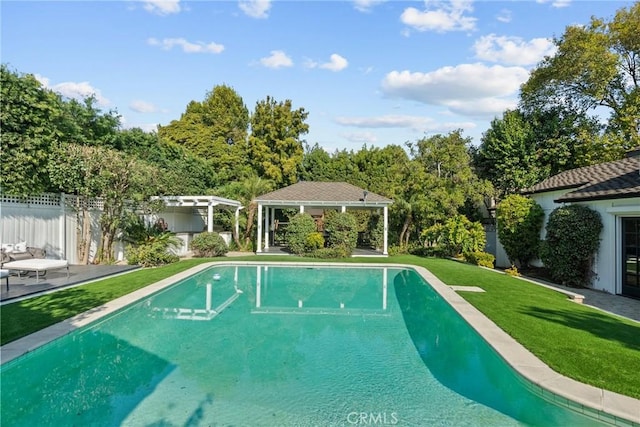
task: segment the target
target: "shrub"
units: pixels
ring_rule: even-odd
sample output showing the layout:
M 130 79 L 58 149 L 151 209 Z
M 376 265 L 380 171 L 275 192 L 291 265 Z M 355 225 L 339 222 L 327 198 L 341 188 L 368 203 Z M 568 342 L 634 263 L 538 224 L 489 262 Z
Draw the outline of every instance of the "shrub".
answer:
M 505 273 L 508 275 L 513 277 L 517 277 L 522 276 L 515 265 L 513 265 L 509 268 L 505 269 Z
M 356 248 L 358 236 L 357 223 L 353 215 L 347 212 L 343 212 L 339 213 L 335 213 L 328 216 L 325 222 L 325 230 L 328 234 L 327 240 L 329 248 L 343 248 L 349 257 L 355 248 Z
M 389 256 L 401 255 L 409 253 L 409 249 L 407 246 L 401 245 L 395 245 L 395 244 L 388 247 L 388 252 Z
M 347 258 L 351 255 L 346 252 L 344 248 L 337 247 L 339 248 L 324 248 L 318 249 L 310 253 L 309 256 L 311 257 L 323 259 L 330 259 Z
M 194 253 L 194 257 L 216 257 L 225 255 L 228 251 L 228 247 L 225 241 L 218 233 L 212 232 L 203 232 L 194 237 L 190 244 L 190 248 Z
M 603 227 L 599 213 L 585 206 L 571 205 L 555 209 L 551 214 L 548 221 L 546 238 L 543 244 L 541 253 L 543 264 L 549 269 L 552 279 L 562 284 L 575 287 L 580 287 L 591 282 L 593 275 L 592 267 L 594 256 L 600 246 L 600 233 Z
M 478 252 L 484 249 L 486 242 L 486 237 L 483 226 L 478 222 L 472 222 L 462 215 L 457 215 L 447 220 L 444 224 L 437 224 L 425 230 L 422 235 L 428 245 L 434 246 L 438 248 L 438 252 L 446 256 L 459 256 L 464 253 L 471 252 Z
M 465 252 L 464 257 L 465 261 L 472 264 L 489 268 L 494 268 L 495 256 L 489 253 L 484 252 L 480 251 L 474 251 L 472 252 Z
M 129 245 L 126 250 L 128 263 L 132 265 L 140 265 L 144 267 L 153 267 L 168 264 L 179 261 L 179 257 L 176 255 L 168 252 L 166 245 L 157 241 L 152 241 L 150 242 L 141 244 L 137 246 Z
M 517 263 L 522 267 L 528 266 L 531 260 L 539 258 L 540 234 L 544 218 L 544 213 L 541 207 L 532 199 L 519 195 L 510 195 L 500 202 L 496 211 L 498 237 L 511 263 Z
M 140 265 L 144 267 L 150 267 L 163 265 L 179 261 L 179 257 L 174 254 L 169 252 L 170 249 L 178 247 L 182 244 L 182 240 L 175 236 L 175 234 L 167 231 L 159 231 L 152 227 L 145 227 L 144 222 L 140 221 L 131 221 L 130 234 L 126 235 L 125 239 L 132 243 L 126 247 L 126 252 L 127 262 L 132 265 Z
M 322 234 L 318 232 L 315 232 L 308 235 L 306 241 L 305 248 L 305 252 L 312 252 L 319 249 L 323 248 L 325 243 L 324 238 Z
M 299 213 L 290 218 L 287 228 L 287 244 L 292 253 L 299 255 L 305 253 L 307 250 L 307 244 L 310 235 L 317 232 L 317 227 L 313 218 L 308 213 Z

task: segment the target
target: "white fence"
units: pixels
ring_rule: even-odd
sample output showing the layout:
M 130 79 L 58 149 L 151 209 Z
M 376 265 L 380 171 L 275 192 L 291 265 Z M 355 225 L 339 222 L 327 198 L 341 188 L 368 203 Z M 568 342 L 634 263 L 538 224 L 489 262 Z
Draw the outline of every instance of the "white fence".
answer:
M 24 198 L 4 195 L 0 195 L 0 244 L 13 244 L 25 241 L 28 247 L 37 247 L 45 249 L 47 258 L 62 259 L 67 259 L 70 264 L 78 264 L 78 223 L 76 210 L 72 207 L 77 203 L 77 197 L 63 194 L 47 194 L 39 196 L 33 196 Z M 102 204 L 100 200 L 91 200 L 89 204 L 92 231 L 89 262 L 94 260 L 100 237 L 99 226 L 99 218 L 101 214 Z M 122 250 L 116 250 L 116 259 L 122 259 Z

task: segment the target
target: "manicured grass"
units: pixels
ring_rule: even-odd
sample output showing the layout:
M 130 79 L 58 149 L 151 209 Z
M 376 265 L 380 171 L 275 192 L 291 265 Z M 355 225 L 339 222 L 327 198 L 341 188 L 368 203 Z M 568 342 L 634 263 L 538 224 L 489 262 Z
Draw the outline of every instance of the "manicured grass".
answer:
M 524 281 L 469 265 L 441 259 L 426 259 L 415 263 L 424 266 L 444 282 L 450 285 L 472 285 L 484 289 L 485 293 L 463 292 L 459 294 L 554 370 L 578 381 L 640 399 L 640 324 L 617 316 L 609 315 L 599 310 L 572 302 L 562 294 Z
M 115 277 L 0 307 L 1 340 L 3 344 L 90 309 L 203 262 L 214 261 L 306 261 L 321 262 L 394 263 L 419 265 L 428 269 L 448 285 L 478 286 L 484 289 L 485 293 L 460 292 L 463 297 L 557 372 L 585 383 L 640 399 L 640 324 L 571 302 L 562 294 L 530 283 L 473 266 L 448 260 L 402 255 L 385 258 L 353 258 L 337 260 L 323 260 L 285 256 L 251 256 L 235 258 L 187 260 L 160 268 L 139 270 L 120 277 Z
M 1 306 L 0 311 L 0 346 L 98 306 L 107 302 L 188 269 L 207 260 L 201 259 L 192 259 L 157 268 L 137 270 L 122 276 L 118 276 L 101 280 L 85 285 L 62 290 L 49 294 Z

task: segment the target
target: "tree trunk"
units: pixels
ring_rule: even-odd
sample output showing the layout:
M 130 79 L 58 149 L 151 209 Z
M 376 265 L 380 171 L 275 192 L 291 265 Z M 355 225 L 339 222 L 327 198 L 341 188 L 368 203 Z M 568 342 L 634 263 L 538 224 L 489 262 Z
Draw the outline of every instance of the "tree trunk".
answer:
M 87 265 L 89 261 L 89 257 L 91 245 L 91 222 L 90 213 L 86 205 L 82 208 L 81 241 L 79 247 L 79 256 L 82 265 Z M 84 200 L 83 203 L 87 203 Z
M 245 239 L 245 247 L 249 247 L 251 243 L 252 234 L 253 228 L 253 224 L 255 216 L 256 210 L 256 206 L 252 204 L 252 205 L 249 206 L 247 218 L 247 224 L 244 237 Z
M 412 222 L 412 218 L 411 213 L 407 213 L 399 236 L 399 242 L 400 246 L 407 245 L 409 235 L 408 231 Z

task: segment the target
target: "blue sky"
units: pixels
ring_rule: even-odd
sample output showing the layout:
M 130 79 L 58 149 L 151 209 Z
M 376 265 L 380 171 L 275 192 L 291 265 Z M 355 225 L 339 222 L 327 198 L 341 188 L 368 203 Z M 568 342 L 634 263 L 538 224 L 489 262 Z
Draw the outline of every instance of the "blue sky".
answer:
M 202 101 L 216 85 L 225 84 L 234 88 L 251 112 L 257 102 L 270 96 L 281 102 L 289 98 L 295 107 L 307 110 L 310 132 L 303 138 L 310 144 L 317 143 L 328 151 L 399 144 L 459 128 L 477 144 L 493 118 L 516 105 L 519 87 L 542 57 L 554 52 L 551 38 L 561 36 L 566 26 L 586 24 L 592 16 L 610 19 L 621 7 L 629 7 L 634 2 L 561 0 L 499 1 L 390 1 L 370 0 L 342 1 L 81 1 L 1 1 L 0 6 L 1 28 L 0 60 L 17 72 L 35 74 L 44 85 L 70 98 L 95 94 L 102 110 L 118 110 L 124 127 L 140 127 L 148 131 L 179 118 L 191 100 Z

